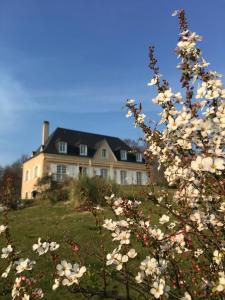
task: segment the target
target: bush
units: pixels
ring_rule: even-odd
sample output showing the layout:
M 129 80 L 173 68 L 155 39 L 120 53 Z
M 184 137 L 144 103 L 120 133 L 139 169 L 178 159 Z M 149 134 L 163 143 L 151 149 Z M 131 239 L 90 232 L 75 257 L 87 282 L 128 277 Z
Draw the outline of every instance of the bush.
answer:
M 66 181 L 63 183 L 59 183 L 55 181 L 54 182 L 50 176 L 45 176 L 38 181 L 36 198 L 40 200 L 48 200 L 54 203 L 62 201 L 68 201 L 69 199 L 69 182 L 71 181 Z
M 75 180 L 71 181 L 70 188 L 70 200 L 75 203 L 74 204 L 75 207 L 79 207 L 81 205 L 91 204 L 100 205 L 105 205 L 105 199 L 104 197 L 113 193 L 117 195 L 118 195 L 120 191 L 120 187 L 115 182 L 107 180 L 101 177 L 97 176 L 91 178 L 86 176 L 82 176 L 77 180 Z

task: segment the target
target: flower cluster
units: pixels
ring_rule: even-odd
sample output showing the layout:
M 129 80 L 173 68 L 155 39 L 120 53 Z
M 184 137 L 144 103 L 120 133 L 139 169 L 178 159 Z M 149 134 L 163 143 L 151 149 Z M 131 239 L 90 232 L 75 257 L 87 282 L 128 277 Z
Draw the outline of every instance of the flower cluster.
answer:
M 36 282 L 33 278 L 28 278 L 25 276 L 19 276 L 21 277 L 16 277 L 12 290 L 12 300 L 16 300 L 18 299 L 25 300 L 36 299 L 40 299 L 44 297 L 44 296 L 43 292 L 41 288 L 33 288 Z
M 41 238 L 39 238 L 38 241 L 38 243 L 33 245 L 33 251 L 37 252 L 39 255 L 39 256 L 44 254 L 48 252 L 49 251 L 54 251 L 58 249 L 59 248 L 59 244 L 56 244 L 58 243 L 51 241 L 53 242 L 46 242 L 48 241 L 42 242 L 41 243 Z
M 162 79 L 154 57 L 154 47 L 150 47 L 150 67 L 153 71 L 153 77 L 147 85 L 156 87 L 157 93 L 152 102 L 161 107 L 161 119 L 159 124 L 163 124 L 163 128 L 158 130 L 138 121 L 143 112 L 134 100 L 126 102 L 130 117 L 133 113 L 136 124 L 143 130 L 147 147 L 145 154 L 146 165 L 150 167 L 152 158 L 157 161 L 159 168 L 163 167 L 165 177 L 169 185 L 175 187 L 176 191 L 171 195 L 151 195 L 151 199 L 166 213 L 161 215 L 158 219 L 158 224 L 154 224 L 145 219 L 138 221 L 143 231 L 136 232 L 137 239 L 142 241 L 145 246 L 151 248 L 154 257 L 147 256 L 140 266 L 141 270 L 136 277 L 137 282 L 143 284 L 146 277 L 150 276 L 155 288 L 148 292 L 158 299 L 165 291 L 165 282 L 169 282 L 171 295 L 173 287 L 179 288 L 181 299 L 192 299 L 193 294 L 197 298 L 223 297 L 224 287 L 224 247 L 225 239 L 224 235 L 225 219 L 224 215 L 225 207 L 225 104 L 225 89 L 218 73 L 207 69 L 209 64 L 203 57 L 201 51 L 198 47 L 198 42 L 202 40 L 202 37 L 188 29 L 188 25 L 183 11 L 177 11 L 174 15 L 178 16 L 180 23 L 180 34 L 176 49 L 179 61 L 177 67 L 181 72 L 181 84 L 184 92 L 174 92 L 167 81 Z M 184 257 L 196 272 L 193 278 L 194 286 L 186 274 L 191 272 L 181 264 Z M 159 265 L 162 259 L 166 261 L 166 267 L 161 275 Z M 176 269 L 176 264 L 181 272 L 176 274 L 173 279 L 171 275 Z M 124 214 L 123 208 L 118 208 L 122 215 L 128 216 Z M 151 174 L 151 166 L 148 172 Z
M 84 266 L 80 267 L 79 264 L 76 263 L 72 265 L 73 264 L 69 263 L 65 260 L 63 260 L 59 265 L 58 263 L 56 267 L 57 271 L 57 275 L 58 275 L 60 279 L 56 279 L 54 285 L 53 284 L 53 289 L 56 289 L 59 285 L 60 281 L 62 281 L 62 285 L 66 286 L 70 286 L 74 284 L 78 284 L 80 279 L 84 274 L 86 271 L 86 267 Z

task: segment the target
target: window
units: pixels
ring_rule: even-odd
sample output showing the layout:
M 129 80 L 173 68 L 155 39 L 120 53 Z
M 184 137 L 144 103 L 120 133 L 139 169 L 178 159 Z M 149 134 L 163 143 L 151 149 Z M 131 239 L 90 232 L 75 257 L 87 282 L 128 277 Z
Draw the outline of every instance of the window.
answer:
M 127 172 L 122 170 L 120 172 L 120 180 L 121 184 L 126 184 L 126 182 Z
M 136 161 L 138 162 L 142 162 L 142 153 L 136 153 Z
M 80 155 L 85 156 L 87 156 L 87 145 L 85 145 L 81 144 L 80 147 Z
M 114 169 L 114 181 L 117 182 L 117 170 Z
M 25 173 L 25 181 L 28 181 L 29 179 L 29 171 L 28 169 Z
M 100 169 L 100 176 L 104 178 L 107 178 L 108 176 L 108 170 L 106 169 Z
M 121 150 L 120 152 L 121 160 L 127 160 L 127 151 L 125 150 Z
M 86 176 L 87 174 L 87 168 L 85 167 L 79 167 L 79 174 L 82 175 Z
M 38 176 L 38 166 L 35 166 L 34 171 L 34 178 L 37 178 Z
M 66 173 L 66 165 L 57 165 L 56 172 L 58 172 L 54 175 L 56 176 L 54 176 L 56 181 L 60 182 L 64 181 Z
M 142 173 L 141 172 L 137 172 L 136 175 L 137 185 L 142 185 Z
M 67 153 L 67 143 L 65 142 L 61 142 L 61 140 L 58 144 L 58 149 L 59 153 Z
M 107 159 L 107 149 L 102 149 L 101 153 L 101 157 L 105 159 L 106 157 Z

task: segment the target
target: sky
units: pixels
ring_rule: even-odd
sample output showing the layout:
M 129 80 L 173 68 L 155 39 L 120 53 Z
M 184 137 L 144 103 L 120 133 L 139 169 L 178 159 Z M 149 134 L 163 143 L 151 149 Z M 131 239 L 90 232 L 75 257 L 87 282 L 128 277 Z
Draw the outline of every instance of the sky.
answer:
M 47 119 L 50 123 L 50 132 L 59 127 L 116 136 L 122 138 L 138 139 L 141 135 L 140 131 L 134 128 L 132 120 L 126 118 L 125 101 L 130 98 L 142 101 L 144 110 L 150 119 L 157 120 L 159 109 L 151 102 L 156 92 L 147 86 L 152 74 L 148 67 L 148 46 L 154 44 L 161 72 L 175 90 L 179 90 L 177 65 L 178 61 L 174 52 L 178 36 L 178 21 L 170 15 L 176 9 L 185 8 L 189 24 L 191 30 L 203 35 L 204 39 L 201 45 L 204 57 L 211 63 L 211 68 L 225 74 L 225 0 L 157 0 L 38 0 L 0 0 L 0 165 L 10 164 L 24 154 L 29 154 L 41 144 L 42 122 Z

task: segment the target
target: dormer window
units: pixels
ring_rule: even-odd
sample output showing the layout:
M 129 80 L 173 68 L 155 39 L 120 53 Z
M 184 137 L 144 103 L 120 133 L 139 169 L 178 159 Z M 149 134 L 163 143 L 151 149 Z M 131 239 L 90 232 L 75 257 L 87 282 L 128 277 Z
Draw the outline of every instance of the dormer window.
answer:
M 67 153 L 67 143 L 65 142 L 60 141 L 58 144 L 58 152 L 61 153 Z
M 136 161 L 138 162 L 142 162 L 142 153 L 136 153 Z
M 81 144 L 80 145 L 80 155 L 83 156 L 87 156 L 87 145 Z
M 121 150 L 120 153 L 121 160 L 127 160 L 127 151 L 125 150 Z
M 104 159 L 108 158 L 107 157 L 107 149 L 102 149 L 101 152 L 101 157 Z

